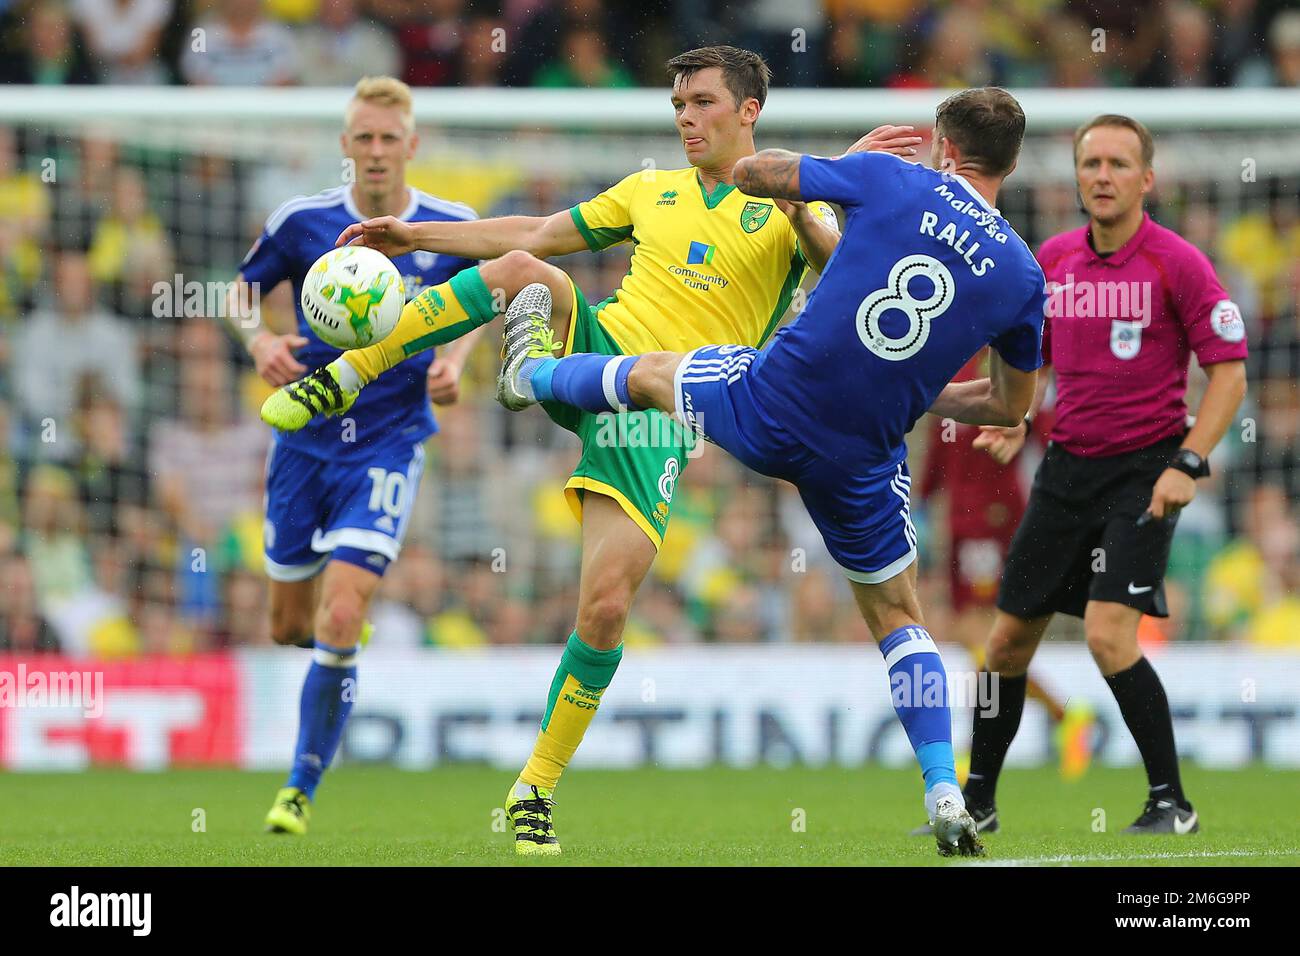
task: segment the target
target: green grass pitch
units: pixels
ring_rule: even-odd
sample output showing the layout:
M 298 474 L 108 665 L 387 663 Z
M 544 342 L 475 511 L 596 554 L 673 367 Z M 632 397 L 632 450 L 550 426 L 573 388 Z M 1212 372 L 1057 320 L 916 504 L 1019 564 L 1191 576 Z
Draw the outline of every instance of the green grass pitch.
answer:
M 260 824 L 282 775 L 201 769 L 156 774 L 102 771 L 79 774 L 0 774 L 0 865 L 515 865 L 515 856 L 496 809 L 512 779 L 507 772 L 461 767 L 417 773 L 384 768 L 344 767 L 328 775 L 319 792 L 310 834 L 302 839 L 264 834 Z M 558 861 L 523 861 L 523 865 L 955 865 L 938 859 L 932 841 L 905 835 L 922 818 L 919 779 L 914 770 L 856 769 L 571 771 L 559 791 L 555 823 L 565 851 Z M 1300 773 L 1251 768 L 1230 772 L 1187 769 L 1186 784 L 1202 818 L 1202 833 L 1189 837 L 1132 838 L 1119 834 L 1140 812 L 1145 786 L 1140 770 L 1093 769 L 1080 781 L 1064 784 L 1052 770 L 1007 771 L 998 800 L 1004 830 L 986 838 L 989 863 L 1032 865 L 1300 865 L 1300 821 L 1283 812 L 1300 790 Z

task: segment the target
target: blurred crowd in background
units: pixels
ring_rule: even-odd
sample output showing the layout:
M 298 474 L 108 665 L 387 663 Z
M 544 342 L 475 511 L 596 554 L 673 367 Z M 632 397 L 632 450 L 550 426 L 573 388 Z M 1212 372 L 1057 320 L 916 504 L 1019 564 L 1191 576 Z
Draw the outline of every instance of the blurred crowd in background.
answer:
M 0 125 L 0 650 L 130 656 L 270 643 L 262 560 L 262 478 L 269 433 L 255 415 L 266 389 L 219 319 L 179 308 L 174 280 L 229 281 L 271 210 L 289 196 L 332 185 L 265 157 L 118 138 L 94 127 L 59 129 Z M 385 0 L 232 0 L 174 6 L 169 0 L 0 1 L 8 78 L 21 82 L 243 82 L 341 84 L 390 68 L 414 84 L 663 85 L 659 64 L 677 47 L 723 37 L 767 51 L 784 83 L 863 84 L 1264 84 L 1300 82 L 1300 15 L 1266 3 L 916 3 L 905 0 L 720 3 L 470 2 Z M 1248 322 L 1250 394 L 1176 536 L 1168 586 L 1172 617 L 1144 622 L 1144 641 L 1246 640 L 1262 645 L 1300 645 L 1300 177 L 1266 173 L 1244 190 L 1234 165 L 1227 183 L 1161 177 L 1152 212 L 1209 254 Z M 573 625 L 579 533 L 560 491 L 576 458 L 577 441 L 536 410 L 511 416 L 492 401 L 497 349 L 492 330 L 471 358 L 460 404 L 442 409 L 402 558 L 389 569 L 373 611 L 377 645 L 462 647 L 563 641 Z M 679 479 L 664 548 L 634 608 L 627 643 L 869 641 L 844 583 L 789 485 L 757 477 L 707 445 Z M 1038 421 L 1039 439 L 1008 469 L 969 449 L 973 430 L 924 418 L 910 439 L 924 606 L 935 634 L 980 639 L 1000 574 L 1000 548 L 1016 525 L 1051 412 Z M 420 187 L 477 205 L 480 215 L 548 214 L 598 193 L 613 180 L 527 172 L 472 197 L 437 176 Z M 1082 223 L 1069 175 L 1068 158 L 1054 181 L 1010 182 L 1001 207 L 1031 245 Z M 628 268 L 624 248 L 560 259 L 593 303 L 614 290 Z M 1086 51 L 1090 23 L 1109 24 L 1105 67 L 1062 38 L 1073 29 Z M 285 329 L 293 308 L 287 284 L 262 300 L 264 319 Z M 183 53 L 190 24 L 207 24 L 207 60 Z M 499 24 L 510 29 L 507 56 L 476 57 Z M 782 53 L 794 28 L 808 30 L 809 57 Z
M 413 86 L 623 87 L 661 84 L 665 59 L 684 48 L 726 41 L 762 52 L 772 63 L 778 84 L 789 86 L 1130 86 L 1300 86 L 1300 12 L 1290 0 L 814 0 L 44 0 L 0 0 L 0 80 L 21 83 L 102 83 L 222 85 L 351 85 L 364 74 L 396 74 Z

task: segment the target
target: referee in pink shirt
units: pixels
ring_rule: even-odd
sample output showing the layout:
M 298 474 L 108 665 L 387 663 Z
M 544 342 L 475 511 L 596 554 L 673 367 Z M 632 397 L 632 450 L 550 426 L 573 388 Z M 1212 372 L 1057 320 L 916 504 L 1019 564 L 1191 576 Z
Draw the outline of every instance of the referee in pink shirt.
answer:
M 1037 254 L 1049 288 L 1042 348 L 1045 363 L 1030 416 L 1041 406 L 1050 370 L 1056 372 L 1057 414 L 1047 452 L 1035 478 L 1027 511 L 1010 547 L 987 651 L 987 668 L 999 676 L 999 708 L 994 717 L 976 713 L 965 802 L 982 830 L 997 830 L 994 786 L 1024 709 L 1026 670 L 1054 612 L 1083 617 L 1088 648 L 1108 684 L 1143 758 L 1150 789 L 1144 811 L 1125 833 L 1193 833 L 1199 826 L 1196 812 L 1182 789 L 1169 704 L 1159 677 L 1138 646 L 1137 631 L 1141 615 L 1168 616 L 1163 585 L 1177 515 L 1196 495 L 1196 481 L 1210 474 L 1206 459 L 1230 425 L 1246 392 L 1244 322 L 1203 253 L 1144 213 L 1144 197 L 1153 189 L 1153 139 L 1142 123 L 1121 115 L 1102 115 L 1077 130 L 1074 147 L 1078 193 L 1089 218 L 1088 226 L 1047 239 Z M 1021 428 L 986 427 L 974 441 L 1000 462 L 1010 461 L 1024 445 L 1029 419 Z M 1185 398 L 1190 354 L 1194 352 L 1210 383 L 1189 431 Z

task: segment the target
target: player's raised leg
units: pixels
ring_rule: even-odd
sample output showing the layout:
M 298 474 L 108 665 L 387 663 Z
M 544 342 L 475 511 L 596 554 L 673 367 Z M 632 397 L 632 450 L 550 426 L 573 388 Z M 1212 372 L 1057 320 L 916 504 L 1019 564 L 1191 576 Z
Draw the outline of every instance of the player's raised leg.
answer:
M 317 416 L 338 415 L 350 407 L 360 389 L 402 361 L 427 350 L 448 343 L 491 321 L 527 284 L 540 283 L 549 290 L 557 321 L 555 331 L 562 342 L 572 307 L 572 286 L 565 272 L 517 249 L 481 266 L 463 270 L 448 281 L 424 290 L 405 306 L 395 330 L 379 342 L 364 349 L 346 351 L 335 361 L 274 392 L 262 406 L 262 420 L 284 431 L 297 431 Z
M 684 357 L 682 353 L 664 352 L 630 356 L 578 353 L 557 359 L 555 336 L 539 318 L 539 309 L 513 308 L 507 313 L 498 400 L 512 411 L 543 401 L 554 401 L 594 413 L 655 408 L 668 414 L 675 413 L 674 373 Z M 533 284 L 521 290 L 515 304 L 545 302 L 546 288 Z
M 588 492 L 584 500 L 582 524 L 582 560 L 578 611 L 575 629 L 570 635 L 549 691 L 543 721 L 532 753 L 507 797 L 506 809 L 514 828 L 517 854 L 551 855 L 561 852 L 552 823 L 553 795 L 560 777 L 581 742 L 622 657 L 622 634 L 634 596 L 658 553 L 653 543 L 612 497 Z
M 299 723 L 293 766 L 284 787 L 278 793 L 264 824 L 269 832 L 304 835 L 310 818 L 311 802 L 324 771 L 331 765 L 357 694 L 357 649 L 365 624 L 366 613 L 381 577 L 347 560 L 353 549 L 341 549 L 326 566 L 320 587 L 320 599 L 315 609 L 313 660 L 306 674 L 300 698 Z

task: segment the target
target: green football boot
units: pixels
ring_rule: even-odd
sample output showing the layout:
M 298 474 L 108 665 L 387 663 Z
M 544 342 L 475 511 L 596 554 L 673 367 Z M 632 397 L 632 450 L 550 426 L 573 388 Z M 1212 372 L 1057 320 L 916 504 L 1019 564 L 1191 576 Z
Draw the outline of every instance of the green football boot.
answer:
M 301 836 L 306 834 L 311 811 L 311 802 L 303 791 L 295 787 L 285 787 L 278 791 L 274 803 L 265 820 L 265 831 L 272 833 L 285 833 Z
M 505 808 L 514 830 L 516 854 L 522 856 L 552 856 L 560 854 L 561 848 L 553 830 L 552 813 L 555 803 L 552 790 L 537 787 L 518 782 L 508 792 Z
M 356 400 L 360 390 L 344 391 L 330 366 L 322 366 L 303 378 L 278 389 L 263 402 L 260 414 L 264 422 L 282 431 L 291 432 L 300 430 L 315 418 L 321 416 L 335 416 L 346 412 Z

